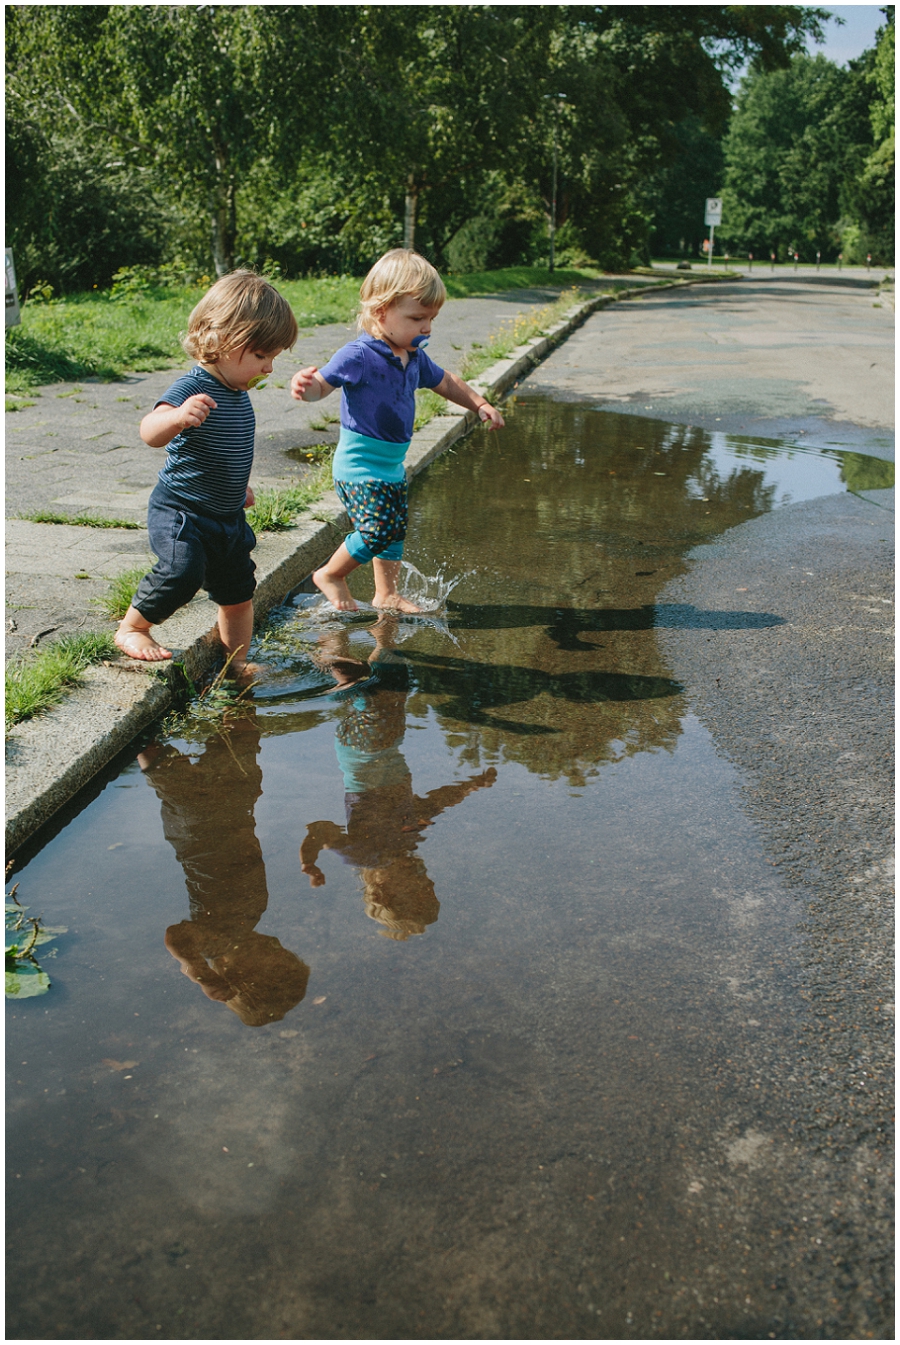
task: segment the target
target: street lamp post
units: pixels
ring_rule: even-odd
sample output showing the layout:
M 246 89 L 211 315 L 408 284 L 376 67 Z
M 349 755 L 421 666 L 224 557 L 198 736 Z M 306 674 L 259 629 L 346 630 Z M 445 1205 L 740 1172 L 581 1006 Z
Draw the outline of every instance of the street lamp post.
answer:
M 549 271 L 553 273 L 555 265 L 555 243 L 557 199 L 558 157 L 558 119 L 559 101 L 566 99 L 566 94 L 562 93 L 544 95 L 553 99 L 553 135 L 551 212 L 549 238 Z

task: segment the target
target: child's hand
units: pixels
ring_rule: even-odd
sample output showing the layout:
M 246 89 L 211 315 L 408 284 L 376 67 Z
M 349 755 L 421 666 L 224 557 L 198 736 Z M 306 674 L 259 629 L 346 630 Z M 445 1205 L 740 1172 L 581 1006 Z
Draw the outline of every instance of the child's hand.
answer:
M 290 389 L 292 397 L 297 400 L 304 400 L 304 395 L 310 387 L 316 385 L 315 376 L 318 370 L 314 365 L 298 371 L 291 380 Z
M 301 867 L 303 872 L 309 876 L 311 887 L 319 887 L 325 885 L 326 880 L 323 872 L 316 864 L 302 864 Z
M 217 403 L 209 396 L 205 394 L 197 394 L 187 398 L 180 408 L 181 416 L 181 428 L 185 429 L 202 425 L 212 410 L 217 408 Z
M 252 508 L 255 504 L 255 496 L 252 488 L 248 485 L 245 496 L 244 509 Z
M 505 422 L 499 411 L 488 403 L 483 403 L 478 409 L 478 415 L 483 424 L 488 424 L 489 430 L 495 430 L 504 427 Z

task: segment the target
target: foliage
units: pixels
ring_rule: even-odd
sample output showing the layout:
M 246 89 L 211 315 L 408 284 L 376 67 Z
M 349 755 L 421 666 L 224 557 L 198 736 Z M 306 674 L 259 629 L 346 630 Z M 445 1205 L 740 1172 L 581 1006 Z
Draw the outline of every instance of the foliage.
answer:
M 654 255 L 671 257 L 682 256 L 687 259 L 703 256 L 702 243 L 709 231 L 704 222 L 705 200 L 721 193 L 724 176 L 724 163 L 721 139 L 704 125 L 700 118 L 692 114 L 672 127 L 677 151 L 669 164 L 654 175 L 649 186 L 647 202 L 653 217 L 651 236 Z
M 51 984 L 50 978 L 40 965 L 34 950 L 51 942 L 57 937 L 68 932 L 66 927 L 45 927 L 40 917 L 28 917 L 16 896 L 18 883 L 6 894 L 5 907 L 5 996 L 20 999 L 28 998 L 47 993 Z M 44 956 L 51 957 L 56 956 L 56 949 L 47 949 Z
M 734 116 L 725 141 L 724 223 L 718 235 L 735 247 L 766 255 L 773 248 L 782 261 L 795 249 L 803 260 L 814 259 L 817 251 L 832 262 L 841 251 L 846 262 L 863 262 L 869 251 L 880 265 L 893 262 L 894 165 L 893 100 L 893 21 L 880 30 L 877 47 L 842 69 L 822 56 L 797 55 L 787 69 L 771 72 L 755 68 L 742 83 Z
M 557 219 L 562 252 L 615 268 L 646 257 L 652 210 L 646 183 L 681 152 L 674 127 L 692 115 L 716 135 L 729 112 L 728 74 L 750 59 L 768 71 L 784 65 L 820 28 L 824 11 L 805 6 L 471 6 L 107 6 L 10 6 L 7 24 L 8 106 L 15 163 L 31 194 L 22 204 L 22 221 L 41 219 L 60 249 L 38 275 L 37 256 L 26 258 L 23 284 L 46 278 L 59 290 L 73 290 L 87 266 L 98 288 L 112 283 L 126 301 L 145 286 L 135 268 L 158 268 L 181 257 L 184 270 L 220 273 L 238 263 L 290 273 L 364 270 L 379 253 L 408 237 L 439 265 L 470 266 L 535 263 L 545 255 L 554 149 L 558 163 Z M 95 237 L 88 207 L 93 193 L 111 223 L 109 233 Z
M 262 489 L 257 492 L 255 504 L 247 511 L 247 520 L 255 532 L 284 530 L 292 526 L 297 515 L 314 503 L 330 488 L 332 482 L 331 467 L 333 451 L 329 451 L 324 462 L 295 486 L 279 489 Z
M 143 525 L 131 520 L 115 519 L 86 514 L 70 515 L 65 513 L 48 510 L 39 510 L 28 514 L 22 514 L 18 516 L 24 520 L 37 523 L 70 525 L 104 529 L 138 529 Z
M 121 620 L 126 614 L 139 583 L 147 572 L 148 566 L 133 568 L 116 577 L 110 584 L 107 594 L 103 597 L 94 600 L 95 604 L 112 620 Z
M 111 636 L 104 634 L 84 634 L 63 638 L 36 651 L 33 655 L 7 665 L 5 676 L 5 709 L 7 729 L 57 704 L 67 688 L 78 685 L 85 668 L 117 654 Z

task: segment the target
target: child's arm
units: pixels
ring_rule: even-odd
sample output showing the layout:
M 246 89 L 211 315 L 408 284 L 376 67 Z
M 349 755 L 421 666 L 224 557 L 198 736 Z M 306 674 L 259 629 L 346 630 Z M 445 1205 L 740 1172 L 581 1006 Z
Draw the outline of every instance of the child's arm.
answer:
M 218 404 L 207 394 L 197 394 L 188 398 L 178 408 L 164 402 L 145 415 L 140 424 L 140 436 L 149 446 L 159 448 L 167 446 L 178 433 L 185 429 L 202 425 L 210 413 Z
M 300 856 L 301 870 L 309 876 L 311 886 L 316 887 L 325 885 L 325 877 L 316 862 L 322 849 L 330 849 L 344 837 L 344 830 L 330 821 L 320 821 L 308 825 L 307 834 L 300 847 Z
M 483 423 L 489 423 L 489 429 L 498 429 L 503 427 L 505 423 L 499 411 L 488 403 L 482 396 L 456 375 L 446 370 L 441 381 L 433 390 L 448 400 L 465 408 L 476 411 Z
M 310 402 L 315 402 L 327 396 L 335 390 L 335 386 L 326 382 L 318 372 L 316 368 L 311 366 L 300 370 L 292 377 L 290 388 L 291 394 L 295 399 Z

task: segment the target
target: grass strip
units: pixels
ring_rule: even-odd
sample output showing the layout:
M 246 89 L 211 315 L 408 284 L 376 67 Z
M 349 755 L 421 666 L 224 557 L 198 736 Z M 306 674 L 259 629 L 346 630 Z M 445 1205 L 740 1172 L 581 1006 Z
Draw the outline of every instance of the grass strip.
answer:
M 197 285 L 164 286 L 141 283 L 123 294 L 96 291 L 22 305 L 20 325 L 9 329 L 6 335 L 6 392 L 21 396 L 44 384 L 81 381 L 87 378 L 115 381 L 128 372 L 162 369 L 186 360 L 179 337 L 187 328 L 189 314 L 211 282 L 205 275 Z M 301 328 L 350 322 L 358 306 L 360 277 L 335 276 L 323 278 L 273 282 L 289 303 Z M 601 279 L 601 272 L 590 269 L 553 271 L 537 267 L 518 267 L 445 278 L 449 297 L 459 298 L 514 289 L 565 285 Z M 628 282 L 613 281 L 610 288 L 620 288 Z
M 151 566 L 147 565 L 140 568 L 134 568 L 116 577 L 110 584 L 108 592 L 105 596 L 91 600 L 111 619 L 120 620 L 125 616 L 138 585 Z
M 256 493 L 255 503 L 247 512 L 247 520 L 256 533 L 282 531 L 293 526 L 296 516 L 314 504 L 332 485 L 331 465 L 333 456 L 332 449 L 320 465 L 295 486 L 277 489 L 262 489 Z
M 90 633 L 65 637 L 39 650 L 32 656 L 8 665 L 5 674 L 5 717 L 7 730 L 59 703 L 68 688 L 78 685 L 85 668 L 117 654 L 111 635 Z
M 81 526 L 104 529 L 140 529 L 143 525 L 135 521 L 119 519 L 109 519 L 104 517 L 83 514 L 71 515 L 45 510 L 40 510 L 32 513 L 17 515 L 21 520 L 45 524 L 57 524 Z
M 463 360 L 461 375 L 466 381 L 476 377 L 496 362 L 509 357 L 513 351 L 536 336 L 545 334 L 547 330 L 567 315 L 585 296 L 578 288 L 571 288 L 563 293 L 555 302 L 539 309 L 520 314 L 502 323 L 497 331 L 490 334 L 485 344 L 474 342 Z

